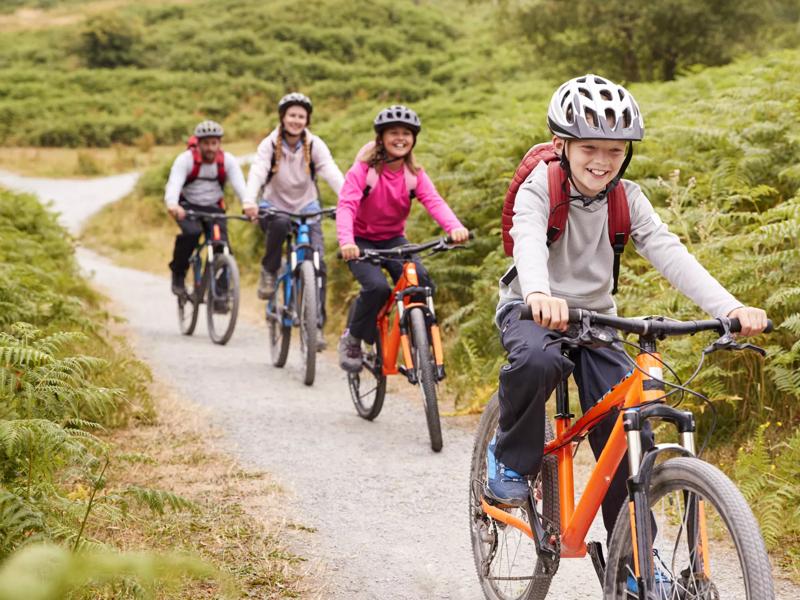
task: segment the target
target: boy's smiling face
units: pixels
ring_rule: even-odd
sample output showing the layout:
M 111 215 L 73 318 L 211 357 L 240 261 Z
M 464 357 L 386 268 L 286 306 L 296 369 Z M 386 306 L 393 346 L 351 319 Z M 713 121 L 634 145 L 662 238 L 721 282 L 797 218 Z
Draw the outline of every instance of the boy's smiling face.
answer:
M 573 180 L 576 188 L 584 196 L 593 197 L 601 193 L 621 169 L 626 153 L 626 142 L 621 140 L 599 140 L 595 139 L 575 140 L 564 140 L 556 137 L 553 141 L 558 154 L 565 152 L 570 165 Z

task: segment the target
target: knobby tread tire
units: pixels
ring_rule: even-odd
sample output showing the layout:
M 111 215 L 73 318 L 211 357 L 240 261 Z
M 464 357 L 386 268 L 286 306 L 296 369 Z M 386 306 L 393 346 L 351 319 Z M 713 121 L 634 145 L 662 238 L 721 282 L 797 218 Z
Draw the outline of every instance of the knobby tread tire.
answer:
M 432 451 L 437 452 L 441 451 L 443 444 L 437 397 L 435 365 L 431 351 L 429 337 L 424 312 L 418 308 L 412 308 L 409 312 L 410 330 L 413 355 L 418 378 L 418 384 L 422 392 L 427 423 Z
M 481 567 L 482 557 L 475 522 L 476 512 L 484 514 L 479 504 L 480 498 L 475 498 L 476 484 L 480 487 L 480 494 L 486 482 L 486 461 L 488 446 L 496 431 L 499 419 L 499 399 L 496 391 L 485 407 L 481 417 L 475 439 L 471 461 L 469 500 L 472 550 L 476 571 L 486 600 L 508 600 L 505 595 L 501 596 L 492 586 L 492 582 L 483 576 Z M 555 533 L 560 532 L 560 512 L 557 458 L 551 455 L 543 458 L 541 470 L 542 515 L 547 523 L 551 523 Z M 531 566 L 532 578 L 528 587 L 513 600 L 545 600 L 558 564 L 557 560 L 550 573 L 545 572 L 544 561 L 537 559 L 536 564 Z M 545 444 L 554 438 L 552 420 L 548 417 L 545 421 Z M 533 541 L 528 542 L 533 545 Z
M 375 330 L 374 359 L 371 365 L 366 355 L 363 361 L 363 367 L 361 373 L 348 373 L 348 383 L 352 401 L 359 416 L 367 420 L 374 420 L 381 412 L 385 396 L 387 381 L 382 369 L 382 345 L 379 331 Z M 376 380 L 376 386 L 373 391 L 372 402 L 367 404 L 361 399 L 361 388 L 363 384 L 361 376 L 365 371 L 369 371 Z M 351 321 L 355 308 L 355 301 L 353 301 L 349 310 L 348 325 Z
M 233 334 L 238 316 L 239 300 L 239 276 L 238 265 L 231 254 L 218 254 L 214 256 L 209 275 L 209 279 L 206 283 L 207 307 L 207 323 L 209 336 L 214 343 L 224 345 L 229 341 Z M 214 277 L 215 273 L 225 267 L 228 271 L 228 289 L 231 294 L 231 301 L 229 309 L 229 318 L 227 326 L 223 332 L 217 332 L 214 322 L 214 310 L 212 294 L 212 284 L 210 279 Z
M 284 367 L 287 361 L 291 338 L 291 326 L 285 326 L 283 322 L 284 315 L 282 311 L 287 306 L 284 302 L 285 294 L 285 287 L 286 279 L 280 276 L 277 281 L 276 289 L 272 300 L 270 300 L 275 310 L 275 316 L 269 320 L 270 349 L 273 366 L 280 368 Z
M 182 299 L 178 297 L 178 313 L 179 325 L 181 333 L 188 336 L 192 335 L 196 327 L 199 315 L 199 307 L 203 291 L 202 282 L 198 289 L 195 285 L 195 271 L 198 267 L 193 261 L 188 275 L 191 279 L 191 287 L 187 287 L 186 292 L 186 297 Z M 187 319 L 186 310 L 191 311 Z
M 298 291 L 298 315 L 300 322 L 301 351 L 303 354 L 304 372 L 303 383 L 308 386 L 314 384 L 317 350 L 317 338 L 318 306 L 316 289 L 316 275 L 312 261 L 305 260 L 300 266 L 300 285 Z
M 725 524 L 736 549 L 744 580 L 747 600 L 775 600 L 770 563 L 758 524 L 746 500 L 732 481 L 716 467 L 699 459 L 691 457 L 676 457 L 662 463 L 653 470 L 648 498 L 652 506 L 667 492 L 684 489 L 697 493 L 712 505 Z M 604 598 L 625 600 L 625 594 L 617 592 L 617 571 L 631 552 L 631 536 L 629 510 L 626 504 L 619 513 L 611 538 L 604 588 L 605 592 Z

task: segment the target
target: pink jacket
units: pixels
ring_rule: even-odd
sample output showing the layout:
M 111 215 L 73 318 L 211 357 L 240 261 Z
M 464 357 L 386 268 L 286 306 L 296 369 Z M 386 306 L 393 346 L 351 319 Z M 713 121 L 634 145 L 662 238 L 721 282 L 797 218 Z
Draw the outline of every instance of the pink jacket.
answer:
M 336 220 L 339 245 L 353 244 L 355 237 L 378 241 L 400 236 L 405 234 L 405 224 L 410 211 L 411 205 L 402 169 L 395 172 L 385 168 L 368 196 L 363 198 L 368 168 L 367 162 L 356 161 L 347 173 L 339 195 Z M 442 228 L 448 233 L 463 226 L 453 212 L 436 190 L 432 182 L 422 168 L 417 171 L 416 197 Z

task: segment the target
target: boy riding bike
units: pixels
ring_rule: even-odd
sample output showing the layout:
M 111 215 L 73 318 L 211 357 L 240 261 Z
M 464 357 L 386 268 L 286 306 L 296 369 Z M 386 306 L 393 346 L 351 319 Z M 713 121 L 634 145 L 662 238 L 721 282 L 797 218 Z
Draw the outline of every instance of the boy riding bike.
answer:
M 638 252 L 650 261 L 673 285 L 714 317 L 735 317 L 741 321 L 743 335 L 759 334 L 768 325 L 764 310 L 743 306 L 704 269 L 660 219 L 638 185 L 622 178 L 632 155 L 632 142 L 642 140 L 645 131 L 638 105 L 626 89 L 603 78 L 589 74 L 563 83 L 551 98 L 547 118 L 558 163 L 539 162 L 521 186 L 515 200 L 510 236 L 513 241 L 513 265 L 501 279 L 496 321 L 509 360 L 499 373 L 499 426 L 487 452 L 488 481 L 484 492 L 495 501 L 516 507 L 526 503 L 529 494 L 528 479 L 535 478 L 541 466 L 545 437 L 545 402 L 563 378 L 573 372 L 584 413 L 631 369 L 621 352 L 605 348 L 577 347 L 564 355 L 559 344 L 543 346 L 567 329 L 568 306 L 612 314 L 617 311 L 611 292 L 616 283 L 615 253 L 622 251 L 609 243 L 609 227 L 617 227 L 609 209 L 610 198 L 624 192 L 630 221 L 628 230 Z M 602 504 L 603 521 L 609 535 L 626 496 L 627 461 L 623 459 Z M 558 205 L 551 204 L 550 170 L 565 184 L 568 221 L 554 240 L 548 224 Z M 601 452 L 616 420 L 613 415 L 588 438 L 596 458 Z M 534 320 L 519 320 L 521 307 L 530 305 Z M 644 450 L 653 445 L 652 432 L 647 428 L 643 441 Z
M 258 146 L 256 156 L 248 175 L 246 197 L 248 203 L 260 202 L 262 208 L 273 208 L 291 213 L 316 212 L 320 210 L 319 191 L 316 184 L 316 176 L 321 175 L 336 194 L 340 191 L 344 178 L 324 141 L 307 129 L 313 109 L 311 101 L 307 96 L 296 92 L 285 95 L 278 104 L 279 124 Z M 281 263 L 281 249 L 291 227 L 291 219 L 280 214 L 260 218 L 259 223 L 266 235 L 265 250 L 257 292 L 258 299 L 267 300 L 275 293 L 277 271 Z M 323 258 L 324 244 L 321 223 L 318 219 L 310 224 L 312 245 L 319 251 L 322 280 L 320 299 L 323 323 L 325 316 L 326 266 Z M 322 351 L 324 342 L 321 326 L 317 334 L 317 348 Z
M 225 210 L 223 195 L 225 183 L 229 179 L 236 194 L 243 203 L 246 215 L 255 216 L 257 209 L 254 202 L 248 206 L 245 202 L 245 183 L 242 171 L 233 155 L 221 150 L 221 140 L 225 132 L 219 123 L 208 120 L 198 124 L 189 143 L 189 148 L 177 156 L 172 166 L 165 190 L 165 202 L 168 211 L 176 220 L 182 232 L 176 236 L 172 262 L 168 265 L 172 272 L 172 292 L 176 295 L 185 294 L 185 277 L 189 264 L 189 259 L 200 238 L 204 226 L 201 221 L 185 219 L 187 210 L 224 214 Z M 223 239 L 227 240 L 226 221 L 217 222 Z
M 360 249 L 388 249 L 409 243 L 404 236 L 412 199 L 417 198 L 456 244 L 469 240 L 469 234 L 437 191 L 427 174 L 416 162 L 413 152 L 421 126 L 418 114 L 401 104 L 381 110 L 372 123 L 377 139 L 363 147 L 347 174 L 339 196 L 337 211 L 337 231 L 341 254 L 361 286 L 346 329 L 339 341 L 339 360 L 341 368 L 350 372 L 359 372 L 362 367 L 361 342 L 374 343 L 377 313 L 389 297 L 391 290 L 379 265 L 352 260 L 360 256 Z M 420 286 L 433 287 L 430 276 L 417 258 L 415 262 Z M 386 261 L 382 264 L 396 282 L 402 273 L 402 263 Z

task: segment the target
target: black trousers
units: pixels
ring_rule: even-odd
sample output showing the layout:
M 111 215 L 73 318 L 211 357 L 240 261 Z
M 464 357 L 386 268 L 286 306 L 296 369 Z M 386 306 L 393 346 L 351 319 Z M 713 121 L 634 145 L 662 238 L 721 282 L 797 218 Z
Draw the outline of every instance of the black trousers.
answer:
M 283 215 L 272 215 L 259 218 L 259 224 L 265 235 L 265 253 L 261 262 L 264 269 L 275 274 L 280 269 L 283 245 L 292 228 L 292 219 Z M 326 309 L 327 267 L 324 258 L 324 242 L 321 221 L 317 220 L 316 222 L 308 223 L 311 244 L 314 249 L 318 251 L 320 257 L 319 272 L 321 279 L 320 302 L 323 325 L 326 319 Z
M 198 243 L 204 228 L 207 236 L 211 236 L 211 224 L 198 220 L 183 219 L 177 222 L 181 232 L 176 236 L 172 261 L 168 264 L 171 270 L 181 276 L 186 273 L 191 255 Z M 203 206 L 192 204 L 181 198 L 179 202 L 180 206 L 187 210 L 219 214 L 224 214 L 225 210 L 219 206 Z M 222 239 L 228 242 L 227 221 L 220 219 L 219 224 Z
M 369 262 L 349 261 L 348 265 L 351 271 L 361 285 L 360 295 L 356 298 L 352 314 L 348 324 L 351 335 L 364 341 L 370 345 L 374 342 L 375 338 L 377 314 L 389 298 L 392 290 L 382 271 L 382 267 L 388 271 L 394 283 L 398 281 L 403 271 L 403 262 L 394 260 L 385 260 L 379 265 L 373 264 Z M 354 242 L 362 249 L 386 249 L 408 244 L 408 240 L 402 236 L 386 240 L 374 241 L 356 237 Z M 427 286 L 435 289 L 429 274 L 420 261 L 418 257 L 414 258 L 420 286 Z
M 541 465 L 544 443 L 545 403 L 560 382 L 571 373 L 577 383 L 581 408 L 585 413 L 614 385 L 633 368 L 620 351 L 606 348 L 595 349 L 583 348 L 571 349 L 564 357 L 558 344 L 543 350 L 543 344 L 559 337 L 556 332 L 542 327 L 532 321 L 519 319 L 519 307 L 514 307 L 503 319 L 501 326 L 501 341 L 508 354 L 508 363 L 501 368 L 499 379 L 499 396 L 500 414 L 497 435 L 496 456 L 498 461 L 525 475 L 537 475 Z M 626 453 L 612 481 L 602 505 L 603 520 L 609 536 L 627 495 L 626 481 L 629 473 Z M 590 445 L 596 458 L 600 455 L 616 421 L 616 415 L 610 415 L 589 434 Z M 647 423 L 642 433 L 643 450 L 653 447 L 653 433 Z

